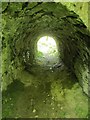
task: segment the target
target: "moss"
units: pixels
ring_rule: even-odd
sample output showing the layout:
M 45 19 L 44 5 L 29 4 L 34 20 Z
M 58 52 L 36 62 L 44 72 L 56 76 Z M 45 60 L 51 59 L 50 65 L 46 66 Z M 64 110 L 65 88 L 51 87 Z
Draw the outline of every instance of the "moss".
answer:
M 87 66 L 84 64 L 80 65 L 78 60 L 77 63 L 75 65 L 75 70 L 76 74 L 81 86 L 83 87 L 83 91 L 87 94 L 88 94 L 88 84 L 90 76 L 89 70 L 88 66 Z
M 88 81 L 90 77 L 90 71 L 89 67 L 90 59 L 90 45 L 89 47 L 90 42 L 88 39 L 90 36 L 87 28 L 84 23 L 75 12 L 69 10 L 64 6 L 60 3 L 52 3 L 48 2 L 42 3 L 35 2 L 37 3 L 27 3 L 29 4 L 21 3 L 8 3 L 10 4 L 3 3 L 2 26 L 2 77 L 3 105 L 3 117 L 22 117 L 26 118 L 27 117 L 47 117 L 53 118 L 57 117 L 68 118 L 77 117 L 81 118 L 85 117 L 86 119 L 88 112 L 88 107 L 87 96 L 81 91 L 83 90 L 88 96 Z M 58 48 L 59 53 L 60 51 L 59 59 L 59 63 L 51 66 L 41 66 L 36 63 L 35 58 L 36 53 L 37 49 L 36 44 L 40 37 L 45 36 L 43 35 L 48 35 L 53 37 L 56 41 Z M 39 57 L 42 56 L 40 52 Z M 14 107 L 12 107 L 12 103 L 14 104 Z M 12 98 L 12 102 L 9 99 Z M 7 101 L 9 102 L 4 102 Z
M 89 13 L 88 8 L 88 2 L 82 2 L 84 1 L 80 2 L 62 2 L 63 5 L 64 3 L 65 7 L 66 5 L 68 9 L 77 13 L 83 21 L 85 25 L 89 28 L 88 19 L 88 11 Z

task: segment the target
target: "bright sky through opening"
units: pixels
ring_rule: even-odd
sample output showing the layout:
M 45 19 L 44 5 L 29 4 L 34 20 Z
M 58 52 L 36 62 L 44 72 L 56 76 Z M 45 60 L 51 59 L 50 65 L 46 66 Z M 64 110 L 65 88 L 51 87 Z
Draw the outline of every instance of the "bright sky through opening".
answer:
M 47 36 L 43 36 L 45 37 L 40 38 L 37 44 L 37 50 L 43 53 L 44 54 L 48 54 L 52 52 L 57 52 L 57 48 L 55 40 L 51 37 Z

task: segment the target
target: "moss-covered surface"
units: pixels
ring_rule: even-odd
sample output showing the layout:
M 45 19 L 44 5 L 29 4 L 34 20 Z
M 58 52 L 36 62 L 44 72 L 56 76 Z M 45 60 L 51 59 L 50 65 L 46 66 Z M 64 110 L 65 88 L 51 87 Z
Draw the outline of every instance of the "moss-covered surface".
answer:
M 12 118 L 10 117 L 16 118 L 14 117 L 25 118 L 66 118 L 87 118 L 88 116 L 88 97 L 83 93 L 81 88 L 74 78 L 70 76 L 65 69 L 60 73 L 62 74 L 60 76 L 59 72 L 61 71 L 58 71 L 59 76 L 56 76 L 56 71 L 50 74 L 48 70 L 47 73 L 48 74 L 41 76 L 37 77 L 33 79 L 34 81 L 32 85 L 26 86 L 19 81 L 17 80 L 10 84 L 8 87 L 7 91 L 3 91 L 3 117 L 7 117 Z
M 67 6 L 68 9 L 77 13 L 87 27 L 90 28 L 89 26 L 89 22 L 88 17 L 89 19 L 89 12 L 88 14 L 89 10 L 89 6 L 88 2 L 85 1 L 84 3 L 83 1 L 81 2 L 77 1 L 79 2 L 63 2 L 63 4 Z
M 2 62 L 2 82 L 3 104 L 3 118 L 15 117 L 28 118 L 34 117 L 45 118 L 88 118 L 88 87 L 90 75 L 90 35 L 87 27 L 75 12 L 69 10 L 64 6 L 60 3 L 49 3 L 51 2 L 45 3 L 38 2 L 24 3 L 7 3 L 2 3 Z M 54 64 L 51 66 L 45 65 L 47 66 L 38 65 L 35 58 L 37 53 L 37 49 L 36 45 L 39 38 L 47 35 L 52 36 L 56 41 L 58 47 L 58 51 L 60 52 L 59 60 L 59 64 Z

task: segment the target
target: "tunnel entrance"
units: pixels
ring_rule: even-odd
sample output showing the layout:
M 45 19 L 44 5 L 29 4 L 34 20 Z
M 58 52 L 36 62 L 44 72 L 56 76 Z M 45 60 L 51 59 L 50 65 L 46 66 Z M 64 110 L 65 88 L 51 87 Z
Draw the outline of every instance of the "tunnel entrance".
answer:
M 88 87 L 90 87 L 89 81 L 90 79 L 90 33 L 80 18 L 78 14 L 73 11 L 75 8 L 76 12 L 81 7 L 86 9 L 83 3 L 67 3 L 68 7 L 70 7 L 70 10 L 65 6 L 66 2 L 63 6 L 63 2 L 8 2 L 2 2 L 2 34 L 0 33 L 2 36 L 2 56 L 0 56 L 2 59 L 1 66 L 2 72 L 0 73 L 2 78 L 1 84 L 2 100 L 2 119 L 6 118 L 36 118 L 34 119 L 43 118 L 68 118 L 73 119 L 71 118 L 76 118 L 80 119 L 85 118 L 87 119 L 89 114 L 88 107 L 88 98 L 86 95 L 90 96 L 88 92 Z
M 37 43 L 37 49 L 36 58 L 37 64 L 47 66 L 51 66 L 59 62 L 59 54 L 56 42 L 52 37 L 48 36 L 44 36 L 40 38 Z

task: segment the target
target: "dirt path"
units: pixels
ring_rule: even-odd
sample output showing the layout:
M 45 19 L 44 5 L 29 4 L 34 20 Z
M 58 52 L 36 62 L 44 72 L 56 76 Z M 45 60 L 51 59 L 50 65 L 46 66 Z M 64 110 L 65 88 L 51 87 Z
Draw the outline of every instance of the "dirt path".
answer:
M 37 82 L 34 84 L 33 84 L 30 86 L 25 87 L 24 84 L 17 80 L 15 81 L 10 85 L 8 87 L 7 91 L 3 91 L 3 117 L 11 117 L 16 118 L 14 117 L 25 118 L 84 118 L 84 117 L 86 118 L 88 114 L 88 100 L 87 96 L 83 93 L 81 88 L 77 82 L 74 82 L 73 78 L 69 76 L 69 77 L 64 76 L 67 74 L 63 70 L 62 75 L 59 76 L 59 73 L 57 77 L 50 75 L 46 78 L 38 77 L 36 78 L 40 80 L 39 81 L 44 81 L 37 84 Z M 55 75 L 54 72 L 53 74 Z M 41 80 L 39 79 L 41 78 Z M 50 82 L 49 80 L 50 78 Z M 46 83 L 45 81 L 46 79 Z

